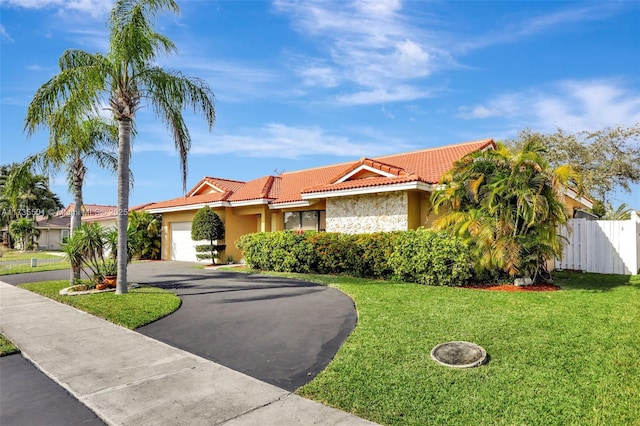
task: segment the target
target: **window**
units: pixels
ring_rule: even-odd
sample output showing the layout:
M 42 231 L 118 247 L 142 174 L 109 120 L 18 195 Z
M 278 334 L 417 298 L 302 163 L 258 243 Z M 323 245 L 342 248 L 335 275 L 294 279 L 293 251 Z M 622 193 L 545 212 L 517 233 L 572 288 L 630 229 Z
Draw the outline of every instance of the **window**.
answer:
M 326 212 L 318 210 L 316 211 L 307 211 L 285 212 L 284 215 L 284 230 L 302 230 L 306 231 L 310 230 L 317 231 L 324 231 L 326 227 Z
M 68 241 L 69 235 L 69 230 L 64 229 L 62 230 L 61 231 L 61 237 L 62 243 L 66 243 Z

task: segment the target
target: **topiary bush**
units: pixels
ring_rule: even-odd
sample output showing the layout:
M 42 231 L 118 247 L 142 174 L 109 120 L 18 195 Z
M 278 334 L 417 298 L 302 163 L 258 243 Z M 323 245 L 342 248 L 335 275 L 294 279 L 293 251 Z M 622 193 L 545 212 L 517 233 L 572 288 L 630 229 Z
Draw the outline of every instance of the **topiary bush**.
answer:
M 420 228 L 401 233 L 395 241 L 395 248 L 389 259 L 389 265 L 392 269 L 394 280 L 430 285 L 460 286 L 466 283 L 472 276 L 473 263 L 467 245 L 457 238 L 444 233 Z
M 196 256 L 198 260 L 209 260 L 215 264 L 215 258 L 219 256 L 219 252 L 223 251 L 225 246 L 214 244 L 214 241 L 223 240 L 225 235 L 225 228 L 224 224 L 217 214 L 208 206 L 204 206 L 196 213 L 192 222 L 191 235 L 192 240 L 197 241 L 204 240 L 209 241 L 209 244 L 196 246 Z

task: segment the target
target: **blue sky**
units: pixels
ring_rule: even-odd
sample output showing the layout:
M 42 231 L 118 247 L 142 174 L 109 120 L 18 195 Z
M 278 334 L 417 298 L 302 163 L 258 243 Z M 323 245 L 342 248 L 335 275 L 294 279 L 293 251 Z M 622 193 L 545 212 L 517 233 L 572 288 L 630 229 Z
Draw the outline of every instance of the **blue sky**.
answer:
M 160 59 L 160 65 L 205 79 L 216 94 L 217 121 L 211 134 L 200 118 L 185 111 L 193 140 L 189 162 L 188 189 L 205 175 L 246 181 L 269 174 L 484 138 L 513 139 L 522 128 L 551 133 L 558 127 L 569 132 L 640 123 L 640 2 L 472 1 L 204 1 L 179 1 L 181 16 L 162 15 L 157 29 L 173 39 L 179 53 Z M 112 2 L 105 0 L 0 0 L 1 73 L 0 78 L 1 164 L 17 161 L 46 147 L 48 134 L 41 130 L 28 141 L 22 130 L 26 108 L 36 90 L 58 71 L 57 60 L 66 48 L 77 48 L 92 52 L 106 52 L 108 37 L 105 21 Z M 155 118 L 150 107 L 141 109 L 136 118 L 139 134 L 133 145 L 132 169 L 135 179 L 130 205 L 182 196 L 179 163 L 170 134 Z M 115 177 L 91 164 L 84 191 L 85 203 L 116 204 Z M 615 194 L 613 205 L 625 202 L 640 210 L 640 186 L 631 193 Z M 66 205 L 72 198 L 61 175 L 51 185 Z

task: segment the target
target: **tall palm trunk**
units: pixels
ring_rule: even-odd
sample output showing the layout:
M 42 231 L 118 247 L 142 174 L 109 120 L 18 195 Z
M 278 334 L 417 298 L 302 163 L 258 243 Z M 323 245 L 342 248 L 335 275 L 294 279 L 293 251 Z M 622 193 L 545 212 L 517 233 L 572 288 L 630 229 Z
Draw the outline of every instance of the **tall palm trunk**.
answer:
M 118 246 L 117 244 L 117 275 L 116 294 L 123 294 L 127 293 L 127 237 L 128 215 L 129 191 L 130 184 L 129 179 L 130 146 L 131 128 L 131 120 L 128 118 L 122 118 L 118 120 L 118 136 L 119 140 L 118 153 L 117 190 L 118 205 L 117 218 Z
M 86 170 L 81 159 L 77 157 L 72 164 L 74 203 L 75 203 L 74 210 L 72 213 L 70 227 L 70 236 L 72 236 L 76 230 L 80 227 L 82 218 L 83 194 L 83 183 Z M 70 281 L 72 285 L 75 284 L 75 281 L 80 279 L 80 271 L 77 267 L 75 271 L 72 267 Z

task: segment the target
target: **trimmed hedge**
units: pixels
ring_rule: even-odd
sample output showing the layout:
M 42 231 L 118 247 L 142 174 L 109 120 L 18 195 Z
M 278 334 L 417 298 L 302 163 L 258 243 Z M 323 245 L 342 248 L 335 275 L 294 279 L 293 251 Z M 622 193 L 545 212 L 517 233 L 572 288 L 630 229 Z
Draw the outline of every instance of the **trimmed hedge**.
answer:
M 254 269 L 287 272 L 331 274 L 341 274 L 359 277 L 384 278 L 430 285 L 444 285 L 453 286 L 465 284 L 472 275 L 472 264 L 467 246 L 458 239 L 442 232 L 420 229 L 416 231 L 386 232 L 354 235 L 325 232 L 313 232 L 297 233 L 286 231 L 248 234 L 243 236 L 236 242 L 236 246 L 242 251 L 245 262 Z
M 393 279 L 409 282 L 415 282 L 420 284 L 433 285 L 457 286 L 466 283 L 472 276 L 472 261 L 468 247 L 462 241 L 443 232 L 437 232 L 421 228 L 415 231 L 411 230 L 405 232 L 396 240 L 395 249 L 389 259 L 389 264 L 394 271 Z

